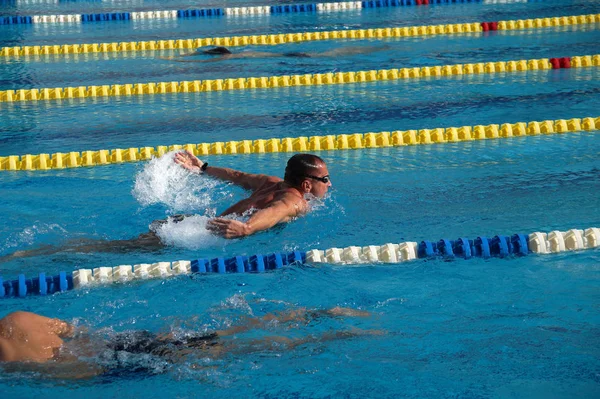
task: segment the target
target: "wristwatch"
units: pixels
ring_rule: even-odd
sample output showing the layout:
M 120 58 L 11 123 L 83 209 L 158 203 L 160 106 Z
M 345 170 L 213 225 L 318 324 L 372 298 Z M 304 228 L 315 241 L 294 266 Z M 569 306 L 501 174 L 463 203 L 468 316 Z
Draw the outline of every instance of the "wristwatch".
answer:
M 204 162 L 200 168 L 201 173 L 204 173 L 206 170 L 208 166 L 208 163 L 206 162 Z

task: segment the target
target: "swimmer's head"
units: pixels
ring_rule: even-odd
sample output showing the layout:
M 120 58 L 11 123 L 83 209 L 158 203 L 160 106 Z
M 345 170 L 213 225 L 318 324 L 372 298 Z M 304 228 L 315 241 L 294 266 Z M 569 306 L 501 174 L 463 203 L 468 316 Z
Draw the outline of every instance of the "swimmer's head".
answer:
M 296 154 L 289 159 L 286 166 L 284 180 L 287 183 L 297 188 L 305 194 L 309 193 L 321 199 L 327 192 L 331 184 L 327 167 L 324 161 L 318 156 L 310 154 Z
M 232 54 L 230 50 L 229 50 L 225 47 L 217 47 L 206 50 L 203 50 L 202 52 L 203 54 L 212 55 L 219 55 Z

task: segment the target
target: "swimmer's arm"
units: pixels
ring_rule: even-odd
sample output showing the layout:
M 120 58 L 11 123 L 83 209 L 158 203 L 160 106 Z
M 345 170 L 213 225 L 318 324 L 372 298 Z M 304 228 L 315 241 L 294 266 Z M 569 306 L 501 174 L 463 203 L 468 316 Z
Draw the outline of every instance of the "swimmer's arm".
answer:
M 208 166 L 204 172 L 204 174 L 223 180 L 229 181 L 246 189 L 254 191 L 258 189 L 267 182 L 277 183 L 282 179 L 271 176 L 260 174 L 251 174 L 228 168 L 215 167 Z M 175 162 L 193 173 L 200 173 L 201 168 L 204 163 L 189 151 L 182 151 L 175 155 Z
M 320 53 L 309 53 L 310 56 L 315 57 L 335 57 L 351 55 L 365 54 L 369 54 L 375 52 L 387 50 L 392 46 L 386 45 L 380 46 L 354 46 L 338 48 Z
M 98 365 L 82 361 L 76 361 L 70 361 L 64 362 L 58 361 L 53 363 L 51 367 L 47 367 L 40 371 L 45 373 L 45 376 L 53 379 L 66 380 L 81 380 L 90 379 L 99 375 L 105 372 L 105 369 Z
M 177 57 L 184 57 L 200 55 L 202 53 L 195 51 L 193 52 L 187 53 L 176 55 L 178 56 L 164 56 L 156 57 L 159 59 L 168 60 L 172 60 L 177 61 Z
M 180 54 L 179 56 L 161 57 L 157 57 L 160 59 L 173 61 L 180 62 L 205 63 L 216 62 L 224 60 L 231 58 L 239 58 L 232 54 L 225 54 L 220 56 L 207 59 L 194 60 L 190 60 L 178 59 L 180 57 L 187 57 L 201 55 L 204 53 L 196 51 L 195 52 Z
M 275 182 L 281 181 L 281 179 L 262 174 L 251 174 L 228 168 L 214 167 L 208 166 L 204 173 L 210 176 L 223 180 L 231 182 L 248 190 L 254 191 L 258 189 L 266 183 L 270 181 Z
M 268 52 L 250 51 L 246 51 L 241 53 L 235 54 L 233 54 L 231 58 L 267 58 L 282 57 L 283 55 L 279 53 Z
M 5 340 L 0 339 L 0 362 L 10 362 L 14 361 L 18 357 L 14 348 L 10 343 Z
M 73 363 L 71 367 L 60 370 L 53 370 L 51 377 L 53 378 L 60 379 L 79 380 L 90 379 L 99 375 L 100 375 L 106 371 L 99 366 L 97 366 L 82 362 Z
M 184 53 L 179 55 L 180 57 L 184 57 L 200 55 L 203 53 L 199 51 L 192 51 L 194 52 Z
M 302 204 L 301 200 L 294 196 L 290 198 L 285 197 L 268 207 L 257 211 L 246 223 L 236 220 L 217 218 L 210 220 L 207 225 L 208 229 L 226 238 L 238 238 L 251 235 L 257 232 L 269 229 L 279 223 L 284 222 L 298 215 L 305 210 L 305 205 Z
M 164 59 L 177 62 L 194 63 L 205 63 L 216 62 L 224 60 L 229 58 L 231 57 L 224 56 L 220 56 L 222 57 L 218 57 L 202 60 L 191 60 L 177 59 L 173 57 L 163 57 L 160 59 Z M 196 55 L 194 54 L 188 54 L 184 55 L 181 56 L 187 56 Z

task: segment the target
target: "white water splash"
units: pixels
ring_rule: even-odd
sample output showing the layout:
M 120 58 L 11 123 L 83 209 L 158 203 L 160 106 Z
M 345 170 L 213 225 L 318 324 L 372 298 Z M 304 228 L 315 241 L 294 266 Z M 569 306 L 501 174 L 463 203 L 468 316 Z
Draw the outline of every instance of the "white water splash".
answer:
M 179 222 L 175 222 L 173 218 L 168 218 L 166 223 L 162 224 L 156 229 L 156 233 L 164 244 L 191 249 L 198 249 L 207 247 L 223 241 L 224 239 L 216 236 L 206 229 L 206 225 L 210 218 L 205 216 L 193 215 L 186 218 Z
M 389 304 L 393 302 L 400 302 L 400 304 L 404 304 L 406 302 L 406 298 L 396 297 L 392 297 L 394 298 L 389 298 L 383 301 L 378 301 L 376 306 L 374 307 L 377 308 L 385 307 Z
M 58 237 L 64 236 L 67 232 L 63 227 L 57 224 L 36 223 L 31 226 L 25 227 L 22 231 L 12 234 L 4 240 L 4 242 L 0 244 L 0 253 L 10 249 L 18 247 L 25 244 L 30 246 L 39 241 L 46 241 Z
M 345 215 L 345 210 L 341 204 L 339 204 L 332 196 L 330 191 L 324 197 L 320 198 L 316 197 L 310 193 L 304 194 L 304 198 L 307 202 L 309 207 L 309 213 L 318 215 L 329 214 L 334 214 Z
M 138 202 L 144 206 L 156 204 L 162 204 L 166 206 L 173 212 L 215 212 L 210 208 L 227 197 L 232 196 L 223 190 L 224 184 L 201 175 L 192 174 L 174 162 L 175 151 L 168 153 L 161 157 L 152 159 L 136 176 L 135 183 L 132 193 Z

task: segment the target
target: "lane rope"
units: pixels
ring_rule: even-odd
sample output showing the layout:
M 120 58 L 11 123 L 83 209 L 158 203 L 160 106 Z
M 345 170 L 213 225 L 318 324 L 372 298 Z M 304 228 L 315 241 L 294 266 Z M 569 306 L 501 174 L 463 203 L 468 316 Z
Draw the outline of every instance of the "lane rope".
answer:
M 600 247 L 600 228 L 589 228 L 584 230 L 572 229 L 565 232 L 553 231 L 546 233 L 536 232 L 529 234 L 498 235 L 491 238 L 480 236 L 474 239 L 460 237 L 456 240 L 442 239 L 438 241 L 405 242 L 397 244 L 389 243 L 379 246 L 352 246 L 344 248 L 315 249 L 282 253 L 261 254 L 223 258 L 184 260 L 149 264 L 121 265 L 113 267 L 100 267 L 92 269 L 79 269 L 72 272 L 61 272 L 55 276 L 47 276 L 44 272 L 33 278 L 27 278 L 21 273 L 16 280 L 3 281 L 0 277 L 0 298 L 23 297 L 30 295 L 47 295 L 82 288 L 139 280 L 166 278 L 181 275 L 216 273 L 263 273 L 270 270 L 275 270 L 291 265 L 328 263 L 333 265 L 388 264 L 396 264 L 419 259 L 440 257 L 468 259 L 474 257 L 490 258 L 497 257 L 525 256 L 531 253 L 546 254 L 597 248 Z
M 579 118 L 496 124 L 399 131 L 359 133 L 321 136 L 276 138 L 164 146 L 75 152 L 59 152 L 51 154 L 0 156 L 0 171 L 25 171 L 88 167 L 150 160 L 154 157 L 159 157 L 170 151 L 181 150 L 190 150 L 195 156 L 287 152 L 311 152 L 335 150 L 362 149 L 468 141 L 564 133 L 596 130 L 600 129 L 600 117 Z
M 24 102 L 99 97 L 142 96 L 161 94 L 192 93 L 215 91 L 225 91 L 255 89 L 268 89 L 284 87 L 331 85 L 363 83 L 368 82 L 461 75 L 506 73 L 539 70 L 590 67 L 600 66 L 600 55 L 588 55 L 571 57 L 489 62 L 379 70 L 345 72 L 271 76 L 206 80 L 159 82 L 127 84 L 116 84 L 49 88 L 8 90 L 0 91 L 0 102 Z
M 83 23 L 142 20 L 149 19 L 179 19 L 209 17 L 235 17 L 253 15 L 270 15 L 296 13 L 337 12 L 341 11 L 408 6 L 461 3 L 477 3 L 482 1 L 480 0 L 372 0 L 370 1 L 362 1 L 327 3 L 293 4 L 264 6 L 194 9 L 142 11 L 138 12 L 112 12 L 77 14 L 39 15 L 27 16 L 10 16 L 0 17 L 0 25 L 33 24 L 64 23 L 78 24 Z
M 5 47 L 0 48 L 0 56 L 9 57 L 48 55 L 59 55 L 101 53 L 110 53 L 165 50 L 184 50 L 195 49 L 206 46 L 220 46 L 231 47 L 255 45 L 275 45 L 291 43 L 331 40 L 354 39 L 390 38 L 435 35 L 447 35 L 491 31 L 537 29 L 562 26 L 592 24 L 600 22 L 600 14 L 588 14 L 558 17 L 488 22 L 474 22 L 470 23 L 364 29 L 315 32 L 305 32 L 281 34 L 257 35 L 225 37 L 140 41 L 101 43 L 21 46 Z

